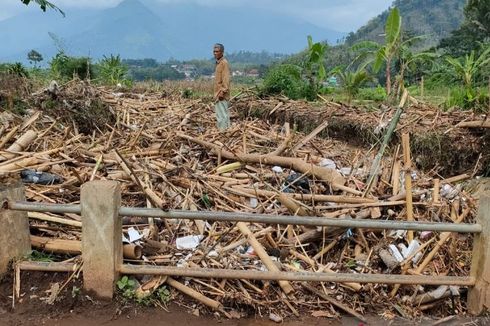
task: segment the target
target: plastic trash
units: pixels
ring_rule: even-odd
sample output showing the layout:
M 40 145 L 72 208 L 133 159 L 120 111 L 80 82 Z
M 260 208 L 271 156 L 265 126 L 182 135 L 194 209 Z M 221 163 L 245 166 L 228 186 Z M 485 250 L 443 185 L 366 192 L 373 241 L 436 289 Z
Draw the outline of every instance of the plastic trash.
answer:
M 400 252 L 396 246 L 392 244 L 389 245 L 390 252 L 393 256 L 398 262 L 402 262 L 404 259 L 403 255 Z
M 143 235 L 139 233 L 139 231 L 132 227 L 131 226 L 128 230 L 129 242 L 131 243 L 139 240 L 144 237 L 143 236 Z
M 20 172 L 21 178 L 24 183 L 29 183 L 40 184 L 45 185 L 58 184 L 63 182 L 63 180 L 60 176 L 49 173 L 43 172 L 38 172 L 34 170 L 30 169 L 25 169 Z
M 344 168 L 340 168 L 340 172 L 343 176 L 347 176 L 351 174 L 352 169 L 349 167 L 342 167 Z
M 273 166 L 272 169 L 273 172 L 278 173 L 282 173 L 283 171 L 283 169 L 279 166 Z
M 333 169 L 336 169 L 336 165 L 334 161 L 330 159 L 326 158 L 325 158 L 320 161 L 319 165 L 322 167 Z
M 201 241 L 204 237 L 203 235 L 192 235 L 183 237 L 176 239 L 176 243 L 177 249 L 181 250 L 190 249 L 195 249 L 199 245 Z
M 252 208 L 257 208 L 258 204 L 258 202 L 257 198 L 253 197 L 249 199 L 251 200 L 250 201 L 249 206 Z
M 309 193 L 310 189 L 309 182 L 307 178 L 295 172 L 292 172 L 286 179 L 283 186 L 283 192 L 289 193 L 296 192 L 295 190 L 297 190 L 304 193 Z

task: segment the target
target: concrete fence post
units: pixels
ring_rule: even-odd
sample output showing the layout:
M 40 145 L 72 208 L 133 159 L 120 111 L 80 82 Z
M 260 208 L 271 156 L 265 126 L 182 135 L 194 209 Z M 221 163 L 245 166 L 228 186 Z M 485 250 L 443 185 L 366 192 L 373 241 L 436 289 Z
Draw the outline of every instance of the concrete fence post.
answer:
M 119 210 L 121 202 L 121 193 L 119 183 L 114 181 L 92 181 L 82 185 L 81 190 L 82 238 L 83 280 L 85 290 L 91 291 L 98 297 L 102 299 L 112 299 L 114 293 L 115 283 L 119 277 L 119 269 L 123 261 L 122 244 L 122 222 L 119 216 Z
M 16 258 L 29 254 L 31 249 L 30 240 L 30 233 L 27 212 L 8 210 L 9 209 L 0 208 L 0 280 L 8 270 L 10 261 Z M 4 203 L 6 200 L 17 201 L 25 201 L 25 195 L 23 183 L 18 182 L 13 184 L 0 184 L 0 202 Z
M 480 195 L 477 219 L 477 223 L 481 224 L 483 229 L 481 233 L 475 235 L 473 246 L 473 252 L 470 276 L 475 277 L 476 281 L 475 286 L 469 289 L 468 298 L 468 309 L 471 314 L 475 315 L 479 315 L 485 311 L 490 311 L 490 191 L 487 191 Z

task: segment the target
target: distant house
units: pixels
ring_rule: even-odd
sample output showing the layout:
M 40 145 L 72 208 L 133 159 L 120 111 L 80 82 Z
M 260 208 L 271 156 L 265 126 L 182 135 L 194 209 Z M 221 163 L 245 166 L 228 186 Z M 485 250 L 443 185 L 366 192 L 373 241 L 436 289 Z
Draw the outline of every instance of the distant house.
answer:
M 244 74 L 244 72 L 237 70 L 233 71 L 232 70 L 232 75 L 233 77 L 238 76 L 243 76 Z
M 182 64 L 184 65 L 180 65 L 175 68 L 178 72 L 183 73 L 186 77 L 186 79 L 191 79 L 196 75 L 197 69 L 195 65 L 191 64 Z
M 250 77 L 254 77 L 255 78 L 259 77 L 259 73 L 258 69 L 257 69 L 253 68 L 255 69 L 250 69 L 250 70 L 246 72 L 246 76 Z

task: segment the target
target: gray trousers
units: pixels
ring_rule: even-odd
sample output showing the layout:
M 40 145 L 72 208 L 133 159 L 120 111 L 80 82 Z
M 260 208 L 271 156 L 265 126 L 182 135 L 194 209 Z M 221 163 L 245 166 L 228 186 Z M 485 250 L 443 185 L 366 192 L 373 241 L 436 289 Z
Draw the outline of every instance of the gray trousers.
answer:
M 215 111 L 217 122 L 217 127 L 222 131 L 226 129 L 231 125 L 228 107 L 228 102 L 225 100 L 221 100 L 223 101 L 218 101 L 215 105 Z

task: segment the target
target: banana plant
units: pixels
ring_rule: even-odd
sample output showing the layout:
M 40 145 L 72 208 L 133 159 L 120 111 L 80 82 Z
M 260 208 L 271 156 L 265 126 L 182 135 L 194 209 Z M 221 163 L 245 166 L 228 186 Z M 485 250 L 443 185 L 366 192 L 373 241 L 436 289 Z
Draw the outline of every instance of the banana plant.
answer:
M 367 57 L 369 62 L 373 62 L 373 71 L 378 72 L 385 62 L 386 66 L 386 91 L 389 96 L 391 92 L 391 66 L 394 59 L 399 52 L 401 36 L 401 26 L 402 20 L 398 8 L 392 8 L 389 14 L 385 26 L 385 40 L 384 45 L 371 41 L 365 41 L 357 43 L 352 47 L 354 50 L 361 51 L 361 53 L 356 60 Z
M 323 63 L 328 45 L 320 42 L 314 43 L 310 34 L 307 38 L 308 44 L 307 56 L 304 65 L 305 69 L 306 77 L 309 81 L 311 86 L 315 89 L 317 89 L 319 84 L 326 79 L 326 71 Z
M 433 63 L 434 59 L 438 57 L 436 53 L 428 51 L 423 51 L 415 53 L 411 49 L 411 45 L 417 41 L 421 39 L 425 38 L 425 36 L 418 36 L 407 39 L 400 44 L 398 58 L 399 67 L 399 71 L 397 77 L 398 84 L 402 92 L 404 85 L 405 73 L 410 71 L 416 64 L 421 63 Z
M 449 63 L 453 70 L 455 77 L 463 81 L 464 85 L 467 90 L 471 90 L 473 87 L 473 81 L 475 76 L 478 71 L 490 62 L 490 46 L 486 46 L 488 47 L 475 59 L 475 52 L 471 50 L 471 53 L 466 55 L 462 60 L 458 58 L 447 57 L 445 62 Z

